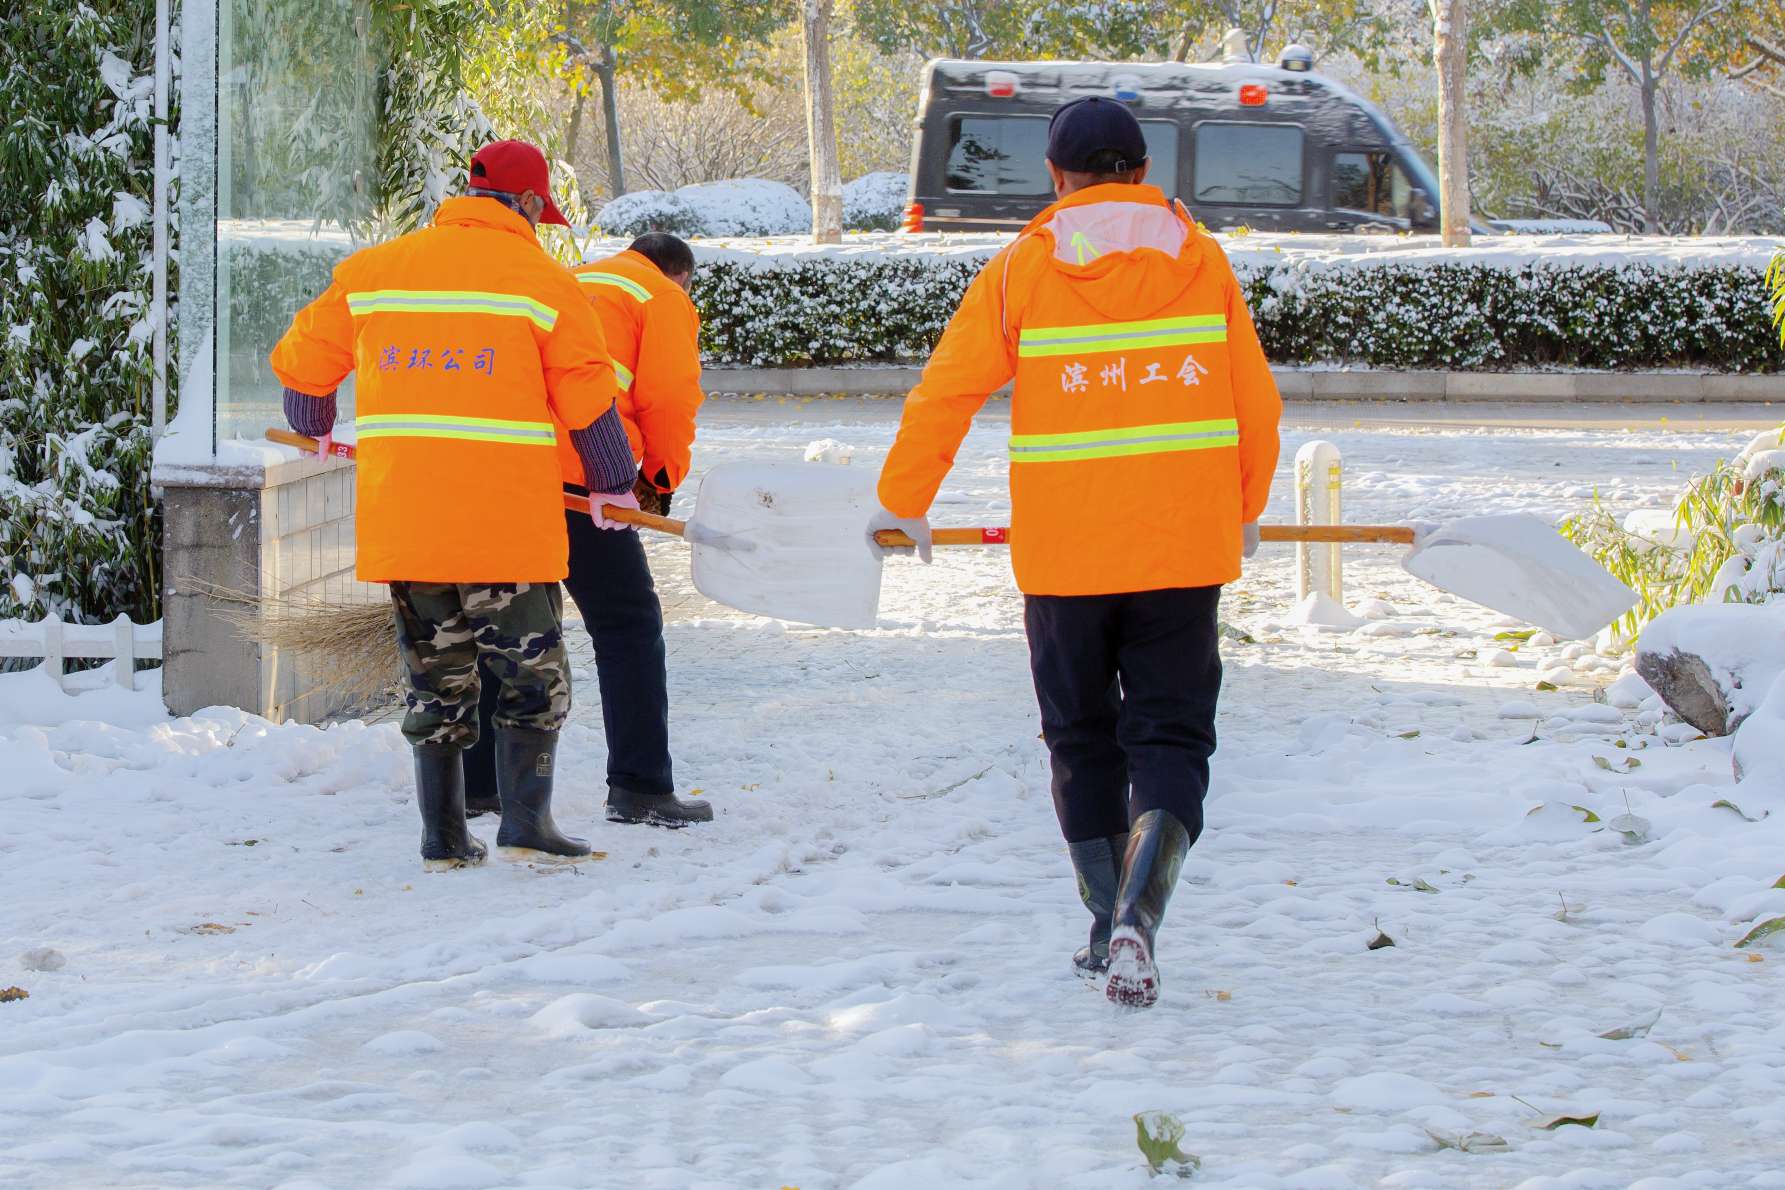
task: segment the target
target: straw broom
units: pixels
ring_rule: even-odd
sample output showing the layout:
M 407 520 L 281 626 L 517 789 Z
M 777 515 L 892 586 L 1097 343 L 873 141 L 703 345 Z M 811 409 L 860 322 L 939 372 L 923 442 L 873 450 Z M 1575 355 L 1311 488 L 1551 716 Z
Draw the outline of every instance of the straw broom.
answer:
M 184 585 L 218 603 L 218 614 L 245 641 L 296 655 L 310 663 L 308 667 L 316 682 L 303 696 L 327 691 L 344 697 L 352 706 L 381 702 L 406 685 L 393 605 L 387 600 L 371 601 L 265 595 L 190 579 Z

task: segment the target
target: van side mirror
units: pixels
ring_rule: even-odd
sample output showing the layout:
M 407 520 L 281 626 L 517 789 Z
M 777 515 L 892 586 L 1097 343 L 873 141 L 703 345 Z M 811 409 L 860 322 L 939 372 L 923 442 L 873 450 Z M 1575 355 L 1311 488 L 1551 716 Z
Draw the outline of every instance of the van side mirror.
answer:
M 1410 194 L 1409 213 L 1410 228 L 1417 230 L 1437 229 L 1439 222 L 1439 212 L 1426 191 L 1420 187 L 1413 187 Z

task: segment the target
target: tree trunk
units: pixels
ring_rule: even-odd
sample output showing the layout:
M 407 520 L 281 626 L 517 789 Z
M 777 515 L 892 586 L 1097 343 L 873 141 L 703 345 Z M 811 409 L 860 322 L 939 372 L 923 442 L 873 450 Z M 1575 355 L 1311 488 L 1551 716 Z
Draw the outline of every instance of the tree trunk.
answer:
M 1439 79 L 1439 187 L 1440 229 L 1445 247 L 1468 246 L 1471 237 L 1465 113 L 1467 45 L 1467 19 L 1466 0 L 1433 0 L 1434 24 L 1434 59 Z
M 565 145 L 565 158 L 576 168 L 577 153 L 587 96 L 586 92 L 579 87 L 576 94 L 566 132 Z M 579 171 L 579 188 L 582 192 L 582 199 L 586 205 L 590 197 L 586 186 L 581 184 L 581 176 Z
M 596 70 L 602 89 L 603 114 L 606 134 L 609 190 L 612 197 L 618 197 L 627 191 L 622 156 L 616 82 L 616 59 L 612 47 L 603 46 Z
M 830 60 L 828 39 L 832 0 L 803 0 L 803 22 L 808 134 L 810 153 L 810 186 L 813 215 L 813 237 L 815 243 L 839 243 L 842 237 L 842 189 L 835 131 Z
M 1651 235 L 1658 235 L 1660 231 L 1658 216 L 1659 200 L 1658 133 L 1657 93 L 1659 80 L 1653 76 L 1650 62 L 1644 60 L 1641 96 L 1644 124 L 1644 185 L 1643 198 L 1645 231 Z

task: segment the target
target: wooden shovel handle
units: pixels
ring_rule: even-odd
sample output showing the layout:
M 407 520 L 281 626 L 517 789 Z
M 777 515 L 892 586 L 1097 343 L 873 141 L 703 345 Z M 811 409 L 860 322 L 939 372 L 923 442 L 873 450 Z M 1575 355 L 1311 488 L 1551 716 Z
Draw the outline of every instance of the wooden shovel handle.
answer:
M 679 537 L 684 535 L 686 525 L 684 521 L 605 504 L 602 509 L 609 519 Z M 303 450 L 313 455 L 318 449 L 320 440 L 285 429 L 271 428 L 264 433 L 267 440 Z M 567 492 L 562 499 L 567 509 L 588 514 L 590 509 L 590 499 Z M 356 459 L 356 447 L 349 443 L 332 443 L 332 456 L 350 460 Z
M 1406 526 L 1360 525 L 1265 525 L 1261 527 L 1261 541 L 1274 542 L 1413 544 L 1415 530 Z M 1010 529 L 1001 527 L 938 529 L 933 532 L 933 544 L 937 546 L 1008 545 L 1011 539 Z M 911 547 L 916 543 L 907 534 L 897 530 L 881 530 L 874 535 L 877 544 L 887 547 Z
M 603 505 L 603 512 L 609 519 L 679 537 L 685 536 L 686 521 L 610 505 Z M 591 500 L 587 497 L 565 492 L 563 498 L 564 506 L 571 511 L 589 513 Z
M 317 452 L 320 440 L 285 429 L 271 428 L 265 432 L 265 438 L 272 442 L 297 448 L 314 456 Z M 332 442 L 329 453 L 333 457 L 349 460 L 356 459 L 356 448 L 352 443 Z

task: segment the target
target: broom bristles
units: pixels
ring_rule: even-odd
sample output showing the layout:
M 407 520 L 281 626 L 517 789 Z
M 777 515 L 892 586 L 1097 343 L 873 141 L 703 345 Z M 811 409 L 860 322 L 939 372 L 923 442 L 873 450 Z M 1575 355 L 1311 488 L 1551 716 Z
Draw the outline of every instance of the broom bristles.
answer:
M 350 704 L 363 705 L 383 700 L 404 685 L 404 669 L 398 644 L 394 610 L 390 603 L 260 594 L 189 579 L 185 585 L 219 603 L 217 614 L 245 641 L 298 655 L 307 661 L 315 683 L 301 698 L 326 691 L 342 695 Z

